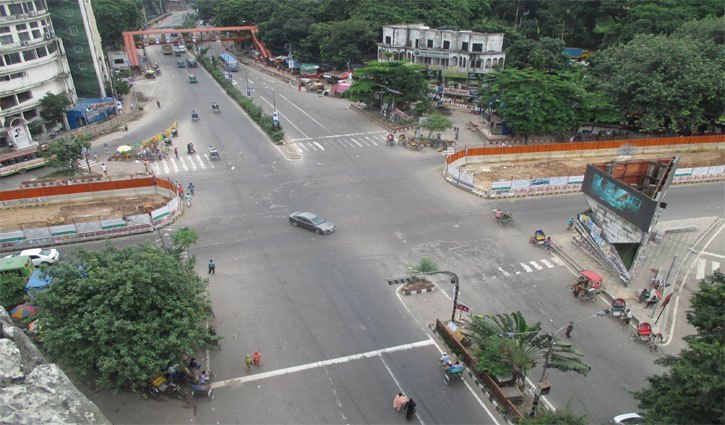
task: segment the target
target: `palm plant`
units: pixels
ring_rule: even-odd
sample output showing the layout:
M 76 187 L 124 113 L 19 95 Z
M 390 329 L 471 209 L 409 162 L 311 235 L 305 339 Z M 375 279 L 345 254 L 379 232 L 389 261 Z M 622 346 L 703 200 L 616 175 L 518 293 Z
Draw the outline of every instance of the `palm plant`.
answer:
M 478 358 L 478 370 L 493 375 L 510 375 L 518 381 L 523 381 L 528 371 L 542 361 L 545 372 L 548 367 L 563 371 L 573 371 L 585 375 L 589 372 L 590 366 L 583 362 L 582 355 L 570 345 L 554 338 L 552 334 L 541 333 L 541 322 L 529 325 L 520 311 L 514 313 L 491 315 L 473 315 L 467 329 L 467 334 L 474 348 L 474 356 Z

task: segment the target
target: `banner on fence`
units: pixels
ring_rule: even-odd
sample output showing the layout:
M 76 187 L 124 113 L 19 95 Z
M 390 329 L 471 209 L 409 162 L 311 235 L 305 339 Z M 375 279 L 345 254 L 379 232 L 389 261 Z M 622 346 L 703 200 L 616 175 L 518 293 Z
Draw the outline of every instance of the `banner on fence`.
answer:
M 510 191 L 512 182 L 510 181 L 500 181 L 496 182 L 493 182 L 491 188 L 492 191 L 497 192 L 501 191 L 502 192 Z

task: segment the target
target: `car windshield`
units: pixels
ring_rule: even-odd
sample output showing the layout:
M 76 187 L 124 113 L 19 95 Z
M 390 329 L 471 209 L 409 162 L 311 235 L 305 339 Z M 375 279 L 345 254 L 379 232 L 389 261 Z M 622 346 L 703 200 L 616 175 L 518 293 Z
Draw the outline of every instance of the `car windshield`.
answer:
M 40 251 L 40 255 L 46 256 L 50 255 L 51 251 L 48 249 L 41 249 Z
M 311 219 L 313 223 L 313 224 L 318 225 L 325 223 L 327 221 L 325 218 L 318 216 L 316 216 Z

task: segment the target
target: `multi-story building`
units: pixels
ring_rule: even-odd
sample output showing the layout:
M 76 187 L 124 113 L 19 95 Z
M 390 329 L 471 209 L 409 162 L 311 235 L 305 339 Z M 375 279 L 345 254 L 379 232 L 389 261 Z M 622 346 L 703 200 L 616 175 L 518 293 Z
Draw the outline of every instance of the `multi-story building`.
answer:
M 106 98 L 106 82 L 110 79 L 109 68 L 102 49 L 100 33 L 98 31 L 94 14 L 89 0 L 46 0 L 50 11 L 52 20 L 57 34 L 63 41 L 68 60 L 71 65 L 71 73 L 77 93 L 78 98 Z
M 502 49 L 504 33 L 481 33 L 470 31 L 461 31 L 450 29 L 432 29 L 422 24 L 400 24 L 383 26 L 383 42 L 378 44 L 378 61 L 395 60 L 407 60 L 415 64 L 423 65 L 430 69 L 466 73 L 481 74 L 490 72 L 504 66 L 505 56 Z
M 40 100 L 49 92 L 55 94 L 65 94 L 73 102 L 78 100 L 62 42 L 56 36 L 45 0 L 24 1 L 0 0 L 0 148 L 9 146 L 19 149 L 32 144 L 32 138 L 28 130 L 27 123 L 39 118 L 39 110 Z

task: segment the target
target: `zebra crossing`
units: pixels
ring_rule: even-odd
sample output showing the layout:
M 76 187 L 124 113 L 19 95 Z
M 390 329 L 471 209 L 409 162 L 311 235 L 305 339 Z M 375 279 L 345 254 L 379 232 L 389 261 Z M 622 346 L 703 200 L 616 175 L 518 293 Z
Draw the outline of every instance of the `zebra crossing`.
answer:
M 715 271 L 720 270 L 720 261 L 711 260 L 704 258 L 699 258 L 696 263 L 696 270 L 695 277 L 697 281 L 703 280 L 706 276 L 711 274 Z
M 506 266 L 498 266 L 496 269 L 490 270 L 486 273 L 481 273 L 483 280 L 498 278 L 508 278 L 519 275 L 544 271 L 555 268 L 565 266 L 562 260 L 556 257 L 550 257 L 546 258 L 513 264 Z
M 344 150 L 373 149 L 383 147 L 389 149 L 386 140 L 387 132 L 376 132 L 374 133 L 364 133 L 345 135 L 331 136 L 327 136 L 312 138 L 294 139 L 290 140 L 303 153 L 322 153 L 328 151 Z M 443 157 L 455 153 L 455 149 L 450 148 L 440 153 Z M 396 145 L 396 148 L 406 148 Z
M 158 176 L 182 173 L 202 171 L 215 168 L 214 162 L 210 159 L 208 154 L 202 154 L 198 153 L 193 155 L 185 155 L 177 157 L 172 157 L 166 158 L 159 161 L 150 162 L 148 166 L 150 172 Z

